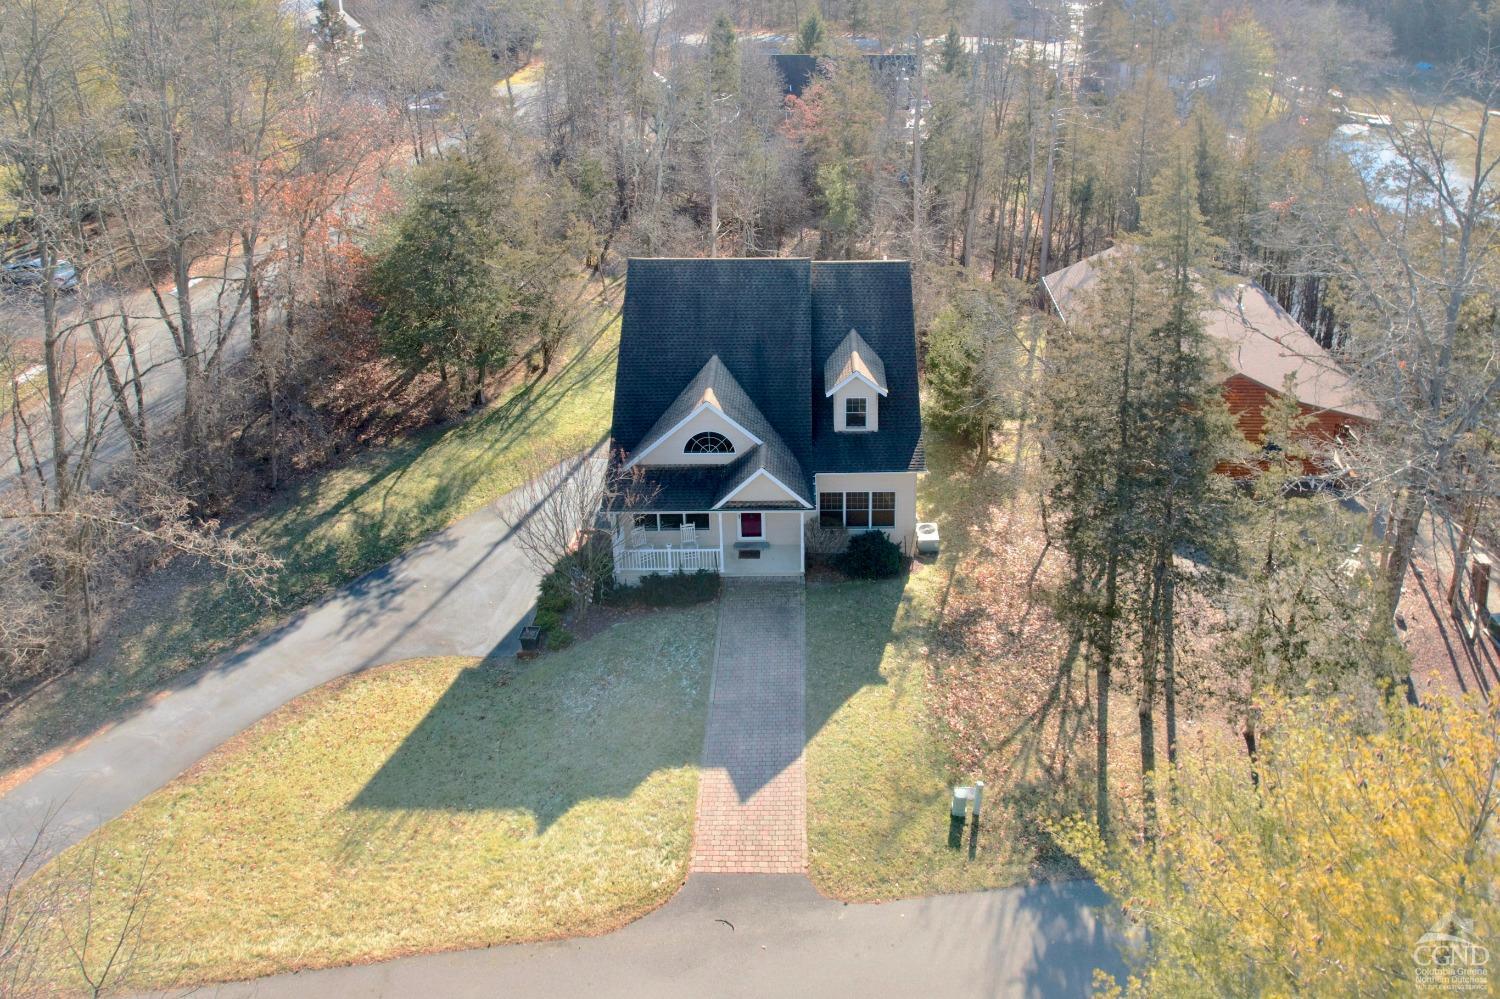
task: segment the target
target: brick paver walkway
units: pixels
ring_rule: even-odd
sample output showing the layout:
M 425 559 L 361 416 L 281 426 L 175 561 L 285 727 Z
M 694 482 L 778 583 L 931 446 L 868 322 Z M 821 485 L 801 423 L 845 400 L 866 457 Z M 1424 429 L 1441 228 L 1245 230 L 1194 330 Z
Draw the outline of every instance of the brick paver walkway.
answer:
M 717 644 L 697 809 L 693 871 L 724 873 L 801 873 L 806 871 L 805 772 L 804 768 L 805 590 L 802 581 L 726 581 L 720 605 Z

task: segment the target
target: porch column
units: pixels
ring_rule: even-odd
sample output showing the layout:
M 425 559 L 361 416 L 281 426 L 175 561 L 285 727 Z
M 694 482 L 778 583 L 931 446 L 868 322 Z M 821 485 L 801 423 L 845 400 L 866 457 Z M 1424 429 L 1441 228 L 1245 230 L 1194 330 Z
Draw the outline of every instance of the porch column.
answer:
M 800 571 L 805 574 L 805 535 L 806 521 L 807 513 L 799 511 L 798 517 L 799 553 L 799 559 Z
M 727 571 L 727 560 L 725 550 L 724 513 L 720 512 L 716 513 L 719 539 L 720 561 L 720 573 L 723 574 Z

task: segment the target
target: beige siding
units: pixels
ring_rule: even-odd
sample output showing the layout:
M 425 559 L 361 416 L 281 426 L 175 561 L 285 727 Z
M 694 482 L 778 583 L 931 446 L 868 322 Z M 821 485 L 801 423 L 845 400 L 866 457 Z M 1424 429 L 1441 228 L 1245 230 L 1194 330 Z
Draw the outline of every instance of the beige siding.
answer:
M 727 464 L 754 445 L 751 439 L 716 410 L 710 408 L 702 410 L 680 428 L 668 436 L 640 460 L 640 465 L 716 465 Z M 724 435 L 735 445 L 736 454 L 686 454 L 683 450 L 691 436 L 704 431 L 715 431 Z
M 837 432 L 846 432 L 846 408 L 845 400 L 852 398 L 862 398 L 866 399 L 867 423 L 866 428 L 847 431 L 852 433 L 877 431 L 879 424 L 879 406 L 880 398 L 877 391 L 863 381 L 853 380 L 837 391 L 829 400 L 834 407 L 834 427 Z
M 796 511 L 764 511 L 762 515 L 764 537 L 760 539 L 772 545 L 799 546 L 801 539 L 801 519 L 803 515 Z M 736 541 L 746 540 L 740 537 L 738 514 L 745 511 L 725 511 L 725 537 L 727 545 L 731 548 Z
M 803 518 L 809 514 L 795 511 L 766 511 L 762 513 L 763 537 L 758 539 L 772 546 L 770 550 L 764 551 L 760 559 L 740 560 L 734 545 L 740 541 L 738 515 L 741 511 L 724 511 L 725 557 L 723 574 L 731 576 L 743 575 L 800 574 L 803 570 Z
M 812 497 L 800 497 L 784 488 L 766 475 L 761 475 L 748 481 L 740 491 L 733 493 L 729 502 L 738 505 L 760 502 L 783 504 L 800 498 L 812 503 Z
M 916 518 L 916 486 L 917 474 L 913 472 L 894 473 L 819 473 L 816 477 L 817 492 L 895 492 L 895 526 L 884 530 L 890 538 L 909 552 L 913 550 Z M 813 496 L 812 501 L 817 505 L 818 499 Z

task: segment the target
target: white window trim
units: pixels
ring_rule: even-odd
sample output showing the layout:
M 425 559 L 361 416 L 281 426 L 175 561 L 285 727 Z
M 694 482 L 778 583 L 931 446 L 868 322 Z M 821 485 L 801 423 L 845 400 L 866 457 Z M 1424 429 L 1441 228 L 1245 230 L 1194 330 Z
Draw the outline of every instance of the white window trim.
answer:
M 738 541 L 751 541 L 766 542 L 766 511 L 735 511 L 735 518 Z M 754 513 L 761 517 L 761 534 L 754 536 L 748 536 L 743 533 L 743 516 L 747 513 Z
M 857 396 L 844 399 L 843 432 L 848 433 L 866 433 L 875 432 L 875 428 L 871 426 L 871 417 L 870 408 L 867 404 L 863 414 L 865 422 L 863 426 L 854 426 L 849 423 L 848 404 L 856 399 L 862 402 L 868 403 L 868 398 Z
M 872 531 L 890 532 L 896 529 L 896 513 L 899 509 L 899 496 L 896 491 L 887 489 L 844 489 L 840 490 L 820 490 L 817 512 L 820 526 L 822 526 L 822 518 L 821 496 L 824 492 L 841 495 L 840 513 L 841 519 L 841 528 L 846 531 L 862 533 Z M 869 498 L 865 509 L 870 522 L 866 525 L 848 525 L 848 506 L 847 496 L 851 493 L 865 493 Z M 875 493 L 888 493 L 893 496 L 892 517 L 893 521 L 891 525 L 875 525 L 873 521 L 875 516 L 874 497 Z
M 699 403 L 692 411 L 677 424 L 665 432 L 646 448 L 640 451 L 624 465 L 623 469 L 627 470 L 635 465 L 655 450 L 704 411 L 710 410 L 739 432 L 743 434 L 752 442 L 753 447 L 764 443 L 761 439 L 730 417 L 719 407 L 705 401 Z
M 658 518 L 658 526 L 653 528 L 636 526 L 640 530 L 653 534 L 677 532 L 681 528 L 660 528 L 659 523 L 659 517 L 665 515 L 676 515 L 684 518 L 695 515 L 709 516 L 710 527 L 701 529 L 705 531 L 710 530 L 712 523 L 711 511 L 694 510 L 688 511 L 653 510 L 640 510 L 627 513 L 632 519 L 637 516 L 652 516 Z
M 881 397 L 888 396 L 889 391 L 861 373 L 854 372 L 844 378 L 825 392 L 825 397 L 830 397 L 848 385 L 856 381 L 861 382 L 878 393 Z
M 704 430 L 693 434 L 684 445 L 683 453 L 698 455 L 737 455 L 738 453 L 733 441 L 726 435 L 716 430 Z M 728 451 L 692 451 L 688 450 L 693 440 L 706 435 L 712 435 L 721 439 L 730 446 Z
M 714 505 L 713 509 L 720 509 L 742 491 L 758 479 L 762 477 L 767 478 L 806 508 L 811 509 L 812 505 L 768 471 L 764 469 L 760 469 Z

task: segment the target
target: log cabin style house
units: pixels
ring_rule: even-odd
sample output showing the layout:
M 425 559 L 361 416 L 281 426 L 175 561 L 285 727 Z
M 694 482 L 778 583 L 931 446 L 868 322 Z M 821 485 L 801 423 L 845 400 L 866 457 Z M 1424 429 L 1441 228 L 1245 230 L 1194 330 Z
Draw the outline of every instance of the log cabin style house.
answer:
M 1265 289 L 1247 278 L 1235 278 L 1213 290 L 1212 304 L 1201 316 L 1208 336 L 1223 346 L 1222 356 L 1229 370 L 1221 386 L 1226 402 L 1246 440 L 1255 446 L 1263 443 L 1267 405 L 1281 395 L 1289 375 L 1302 413 L 1309 418 L 1309 434 L 1322 444 L 1338 442 L 1376 418 L 1374 408 L 1360 398 L 1346 371 Z M 1115 246 L 1043 277 L 1042 287 L 1053 310 L 1065 323 L 1078 311 L 1105 264 L 1125 248 Z

